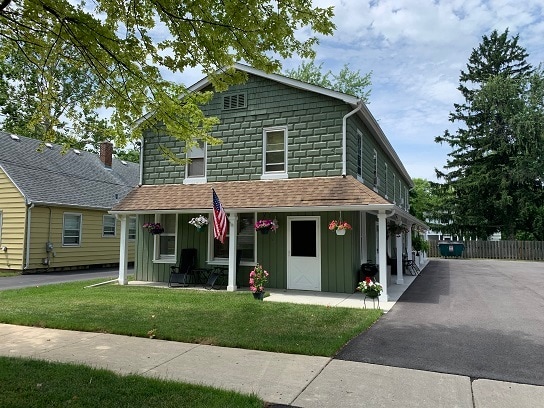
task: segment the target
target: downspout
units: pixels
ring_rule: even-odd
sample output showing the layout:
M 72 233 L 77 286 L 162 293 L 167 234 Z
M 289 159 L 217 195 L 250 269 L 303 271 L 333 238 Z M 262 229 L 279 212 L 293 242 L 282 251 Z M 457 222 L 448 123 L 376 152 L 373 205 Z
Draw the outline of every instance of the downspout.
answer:
M 144 138 L 142 134 L 142 136 L 140 146 L 140 155 L 139 172 L 140 170 L 139 179 L 139 184 L 140 186 L 143 185 L 143 162 L 144 142 Z
M 30 258 L 30 254 L 31 232 L 31 211 L 34 206 L 34 202 L 29 205 L 27 209 L 27 214 L 26 243 L 25 266 L 24 264 L 23 270 L 27 270 L 29 266 Z
M 344 178 L 347 174 L 347 119 L 361 109 L 363 105 L 361 99 L 357 103 L 357 107 L 350 112 L 345 115 L 342 120 L 343 120 L 342 148 L 342 175 Z

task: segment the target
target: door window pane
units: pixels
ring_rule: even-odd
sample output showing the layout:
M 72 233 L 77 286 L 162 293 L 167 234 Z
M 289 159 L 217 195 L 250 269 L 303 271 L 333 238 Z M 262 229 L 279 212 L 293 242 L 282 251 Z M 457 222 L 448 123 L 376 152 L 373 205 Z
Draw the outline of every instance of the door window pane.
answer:
M 291 223 L 291 256 L 306 257 L 317 257 L 317 228 L 316 221 L 312 220 L 293 220 Z

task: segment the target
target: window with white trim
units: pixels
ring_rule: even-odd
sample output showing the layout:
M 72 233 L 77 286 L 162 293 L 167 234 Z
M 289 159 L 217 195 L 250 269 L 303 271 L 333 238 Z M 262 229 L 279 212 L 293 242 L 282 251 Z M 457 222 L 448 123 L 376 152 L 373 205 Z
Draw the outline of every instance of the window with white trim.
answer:
M 373 153 L 374 169 L 373 174 L 374 172 L 373 185 L 374 189 L 377 189 L 379 186 L 379 180 L 380 182 L 378 175 L 378 155 L 376 150 L 374 148 Z
M 254 225 L 255 225 L 255 213 L 238 213 L 237 238 L 237 250 L 241 250 L 241 262 L 255 263 L 255 249 L 256 233 Z M 230 228 L 229 228 L 223 245 L 219 241 L 214 239 L 213 252 L 211 255 L 211 259 L 215 261 L 224 261 L 228 260 L 229 254 L 229 242 Z
M 73 213 L 63 213 L 63 229 L 62 242 L 63 246 L 81 246 L 82 214 Z
M 105 237 L 115 237 L 116 235 L 116 217 L 113 215 L 104 215 L 103 218 L 103 227 L 102 236 Z
M 363 158 L 363 137 L 362 133 L 358 130 L 357 131 L 357 175 L 362 178 Z
M 187 162 L 186 169 L 186 177 L 184 181 L 185 184 L 204 182 L 206 181 L 206 143 L 202 141 L 199 141 L 197 146 L 191 148 L 187 153 L 187 157 L 190 161 Z
M 399 178 L 398 182 L 399 188 L 399 206 L 400 206 L 404 204 L 404 201 L 402 193 L 402 182 Z
M 155 235 L 154 238 L 155 261 L 177 262 L 177 227 L 178 221 L 177 214 L 163 214 L 155 216 L 155 222 L 160 223 L 165 232 Z
M 392 180 L 393 188 L 393 203 L 397 204 L 396 203 L 397 198 L 396 193 L 396 175 L 397 174 L 393 173 L 393 182 Z
M 385 198 L 388 198 L 388 165 L 389 164 L 385 163 L 385 167 L 384 184 L 385 194 Z
M 128 239 L 131 240 L 135 240 L 136 238 L 137 218 L 138 217 L 132 216 L 128 218 Z
M 263 134 L 263 176 L 279 177 L 278 178 L 287 176 L 287 127 L 282 127 L 280 128 L 274 128 L 264 129 Z

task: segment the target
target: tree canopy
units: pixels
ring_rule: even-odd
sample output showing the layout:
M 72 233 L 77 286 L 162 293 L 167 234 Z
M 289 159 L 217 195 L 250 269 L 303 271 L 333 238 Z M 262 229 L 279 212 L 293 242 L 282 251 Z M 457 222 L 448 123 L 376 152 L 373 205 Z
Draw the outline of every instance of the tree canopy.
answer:
M 499 230 L 505 238 L 514 238 L 518 232 L 527 230 L 533 222 L 532 218 L 542 206 L 544 163 L 542 152 L 543 143 L 544 95 L 542 87 L 544 76 L 540 69 L 535 70 L 526 60 L 528 54 L 518 43 L 518 36 L 509 38 L 507 29 L 502 35 L 495 31 L 489 36 L 484 36 L 481 44 L 472 51 L 466 70 L 461 72 L 459 89 L 465 98 L 465 103 L 454 105 L 455 109 L 450 115 L 451 122 L 461 122 L 460 128 L 454 133 L 447 131 L 434 141 L 448 144 L 453 147 L 443 171 L 437 171 L 437 176 L 444 179 L 448 198 L 447 205 L 452 211 L 448 225 L 462 235 L 486 237 Z
M 323 72 L 323 63 L 317 65 L 313 59 L 307 62 L 303 61 L 300 66 L 295 69 L 286 70 L 285 74 L 290 77 L 298 80 L 358 97 L 366 103 L 369 102 L 371 79 L 372 72 L 361 74 L 359 70 L 355 71 L 350 69 L 349 64 L 345 64 L 336 76 L 331 70 Z
M 133 125 L 136 119 L 142 118 L 144 126 L 160 122 L 171 135 L 194 144 L 198 138 L 211 143 L 218 142 L 208 134 L 217 120 L 205 117 L 199 107 L 210 99 L 211 93 L 189 93 L 184 85 L 168 81 L 163 74 L 167 71 L 182 72 L 187 68 L 202 67 L 203 74 L 209 76 L 216 90 L 221 91 L 229 85 L 243 81 L 245 75 L 230 68 L 236 61 L 244 62 L 267 72 L 280 71 L 280 60 L 295 55 L 311 59 L 318 34 L 331 35 L 334 28 L 332 7 L 325 8 L 313 7 L 311 0 L 286 0 L 278 1 L 246 0 L 242 8 L 238 0 L 208 0 L 190 1 L 168 0 L 140 0 L 136 1 L 98 0 L 91 3 L 83 1 L 77 4 L 69 0 L 1 0 L 0 5 L 0 37 L 3 56 L 16 48 L 26 63 L 34 65 L 39 75 L 34 79 L 39 97 L 36 101 L 32 124 L 45 127 L 46 140 L 55 140 L 62 123 L 55 115 L 54 103 L 59 97 L 59 84 L 54 71 L 62 63 L 64 72 L 81 73 L 76 81 L 85 81 L 93 92 L 80 101 L 79 116 L 74 119 L 79 124 L 81 117 L 106 108 L 109 114 L 106 137 L 122 145 L 130 138 L 138 137 L 142 127 Z M 312 34 L 306 38 L 297 30 L 304 27 Z

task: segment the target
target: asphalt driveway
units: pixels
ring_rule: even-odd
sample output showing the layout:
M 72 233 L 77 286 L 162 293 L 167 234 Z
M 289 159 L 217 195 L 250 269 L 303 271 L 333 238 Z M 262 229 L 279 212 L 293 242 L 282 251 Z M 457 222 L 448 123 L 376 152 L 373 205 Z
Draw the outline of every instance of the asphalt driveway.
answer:
M 13 276 L 0 278 L 0 290 L 15 289 L 27 287 L 38 286 L 60 283 L 94 279 L 104 279 L 104 280 L 117 278 L 119 274 L 119 267 L 114 268 L 105 268 L 87 269 L 56 272 L 47 272 Z M 128 273 L 132 274 L 132 269 L 129 268 Z
M 336 359 L 415 369 L 544 386 L 544 263 L 488 260 L 437 259 L 430 262 L 423 272 L 405 292 L 394 307 L 366 332 L 353 339 L 337 354 Z

